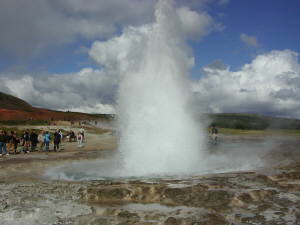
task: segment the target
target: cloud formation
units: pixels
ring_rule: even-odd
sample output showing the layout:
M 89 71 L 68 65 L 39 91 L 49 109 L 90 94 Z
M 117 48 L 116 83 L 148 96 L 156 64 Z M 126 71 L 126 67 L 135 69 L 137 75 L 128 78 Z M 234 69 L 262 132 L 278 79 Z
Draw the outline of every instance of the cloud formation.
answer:
M 38 54 L 50 47 L 72 42 L 78 38 L 82 38 L 88 40 L 92 40 L 96 38 L 106 38 L 115 34 L 119 27 L 130 25 L 138 25 L 152 21 L 154 4 L 155 0 L 142 1 L 138 0 L 66 0 L 62 1 L 58 0 L 28 0 L 24 1 L 12 0 L 2 0 L 0 3 L 0 48 L 5 54 L 9 54 L 13 56 L 26 56 Z
M 130 26 L 125 28 L 120 36 L 116 36 L 106 41 L 95 41 L 92 46 L 89 52 L 90 57 L 99 65 L 111 70 L 117 70 L 120 74 L 129 67 L 134 67 L 136 60 L 140 59 L 140 56 L 143 52 L 145 42 L 145 38 L 147 38 L 147 34 L 151 29 L 152 24 L 148 24 L 136 27 Z M 171 35 L 178 35 L 182 36 L 186 39 L 199 39 L 211 32 L 220 30 L 220 24 L 216 23 L 210 15 L 205 12 L 196 12 L 187 7 L 179 7 L 176 11 L 178 21 L 165 25 L 165 29 L 169 29 L 167 33 Z
M 11 41 L 4 37 L 0 36 L 0 45 L 20 51 L 22 50 L 26 52 L 35 49 L 38 45 L 42 48 L 50 44 L 57 44 L 72 41 L 78 34 L 85 38 L 106 37 L 103 41 L 95 41 L 89 52 L 90 57 L 101 67 L 97 70 L 86 68 L 76 73 L 68 74 L 52 74 L 40 75 L 31 73 L 18 75 L 6 73 L 0 74 L 0 89 L 23 99 L 35 106 L 57 109 L 73 110 L 93 112 L 113 112 L 114 98 L 119 82 L 124 72 L 134 68 L 136 60 L 140 59 L 144 49 L 145 39 L 153 23 L 151 23 L 154 9 L 154 1 L 126 0 L 115 0 L 109 1 L 89 0 L 88 2 L 81 0 L 52 1 L 48 0 L 39 1 L 35 0 L 29 0 L 28 7 L 13 19 L 12 24 L 17 27 L 1 27 L 8 37 L 19 33 L 21 36 Z M 220 27 L 209 14 L 203 11 L 197 12 L 185 6 L 181 6 L 176 9 L 177 20 L 170 24 L 165 24 L 164 28 L 168 30 L 169 35 L 181 35 L 186 39 L 199 39 Z M 1 10 L 11 11 L 6 15 L 0 14 L 4 19 L 10 19 L 12 9 L 16 8 L 17 0 L 6 0 L 1 2 L 2 6 Z M 75 54 L 80 54 L 89 50 L 83 46 L 77 50 Z M 120 35 L 113 35 L 118 26 L 124 27 Z M 190 53 L 186 59 L 192 67 L 194 62 Z M 24 22 L 27 27 L 25 31 L 21 29 L 20 21 L 25 18 Z M 19 39 L 23 42 L 22 46 L 18 45 Z M 32 41 L 32 36 L 37 38 Z
M 57 109 L 103 113 L 109 113 L 114 112 L 115 97 L 120 80 L 126 71 L 135 69 L 136 61 L 141 59 L 147 35 L 152 26 L 153 8 L 153 1 L 141 1 L 135 0 L 137 8 L 133 8 L 132 0 L 117 0 L 107 1 L 89 0 L 89 5 L 81 0 L 68 0 L 64 1 L 54 0 L 28 0 L 26 4 L 15 0 L 5 0 L 0 2 L 0 28 L 1 32 L 0 41 L 0 49 L 10 51 L 14 48 L 15 53 L 36 51 L 50 45 L 56 45 L 74 40 L 78 35 L 87 38 L 98 38 L 102 41 L 95 41 L 90 49 L 80 47 L 76 53 L 88 52 L 90 57 L 99 65 L 100 69 L 85 68 L 78 72 L 67 74 L 45 74 L 41 75 L 32 73 L 24 74 L 0 73 L 0 90 L 17 96 L 36 106 Z M 273 51 L 260 55 L 237 71 L 232 71 L 220 61 L 216 61 L 202 69 L 206 75 L 196 82 L 192 83 L 192 88 L 198 100 L 196 104 L 204 112 L 250 112 L 267 113 L 280 116 L 292 116 L 300 118 L 300 104 L 297 98 L 300 94 L 300 65 L 298 61 L 298 53 L 288 50 Z M 199 39 L 211 32 L 220 30 L 219 24 L 205 11 L 195 11 L 185 6 L 179 5 L 176 11 L 179 19 L 175 24 L 166 26 L 170 35 L 181 35 L 186 39 Z M 241 34 L 241 39 L 248 45 L 256 47 L 260 45 L 255 36 Z M 186 53 L 182 59 L 183 63 L 192 67 L 194 63 L 193 54 L 185 45 Z M 25 9 L 17 15 L 12 16 L 17 4 Z M 121 34 L 117 35 L 115 33 L 119 26 L 123 28 Z M 6 20 L 11 20 L 11 26 L 7 26 Z M 99 9 L 104 12 L 98 14 Z
M 206 111 L 217 113 L 222 112 L 247 112 L 266 113 L 278 116 L 290 116 L 300 118 L 300 104 L 297 96 L 300 96 L 300 65 L 298 61 L 298 53 L 289 50 L 273 51 L 259 55 L 249 64 L 244 65 L 239 71 L 230 71 L 229 67 L 215 67 L 209 66 L 204 68 L 206 76 L 201 79 L 197 82 L 193 84 L 193 89 L 199 100 L 199 105 Z
M 300 118 L 300 104 L 298 98 L 300 95 L 300 65 L 298 59 L 298 53 L 290 50 L 285 50 L 281 51 L 273 51 L 259 55 L 248 64 L 246 64 L 239 70 L 231 72 L 230 68 L 219 61 L 216 61 L 202 69 L 207 74 L 196 82 L 193 82 L 191 87 L 197 100 L 195 104 L 201 112 L 212 112 L 216 113 L 225 112 L 254 112 L 264 114 L 268 114 L 279 116 Z M 27 74 L 20 76 L 5 74 L 0 75 L 0 90 L 14 95 L 24 99 L 34 105 L 49 108 L 76 111 L 99 113 L 114 113 L 115 96 L 121 77 L 120 71 L 129 65 L 122 58 L 126 48 L 124 43 L 119 62 L 110 63 L 108 52 L 109 54 L 112 48 L 107 48 L 106 53 L 99 62 L 107 68 L 100 70 L 86 68 L 76 73 L 38 76 L 33 74 Z M 118 70 L 108 68 L 115 63 L 116 63 Z M 115 42 L 106 42 L 110 47 L 115 46 Z M 124 61 L 124 65 L 119 63 Z M 119 40 L 121 43 L 125 40 Z M 128 57 L 125 53 L 124 57 Z
M 113 113 L 114 95 L 116 91 L 116 80 L 112 77 L 100 70 L 95 70 L 90 68 L 86 68 L 76 73 L 70 74 L 44 75 L 25 74 L 25 75 L 11 77 L 10 74 L 2 74 L 0 77 L 0 89 L 6 92 L 28 101 L 31 104 L 35 106 L 56 109 L 86 112 L 97 113 Z
M 63 0 L 28 0 L 24 1 L 12 0 L 2 0 L 0 3 L 0 48 L 5 55 L 26 57 L 42 54 L 47 49 L 64 45 L 80 39 L 92 41 L 99 39 L 104 40 L 112 37 L 122 29 L 128 26 L 140 26 L 144 24 L 152 23 L 154 19 L 154 11 L 156 0 Z M 203 11 L 199 13 L 192 11 L 186 7 L 179 7 L 179 13 L 186 26 L 187 31 L 196 37 L 205 35 L 212 30 L 222 29 L 222 25 L 215 22 L 209 14 Z M 206 5 L 211 1 L 202 0 L 197 2 L 197 5 Z
M 256 37 L 254 36 L 252 36 L 242 33 L 240 36 L 241 41 L 248 46 L 253 47 L 259 47 L 261 44 L 258 42 Z

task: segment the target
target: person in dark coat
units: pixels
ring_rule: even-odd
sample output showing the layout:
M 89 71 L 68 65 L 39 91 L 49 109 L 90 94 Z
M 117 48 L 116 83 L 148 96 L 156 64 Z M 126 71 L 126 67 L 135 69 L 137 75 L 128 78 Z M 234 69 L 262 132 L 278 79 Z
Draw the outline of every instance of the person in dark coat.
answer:
M 14 146 L 14 154 L 16 154 L 21 153 L 17 151 L 18 145 L 20 142 L 20 140 L 17 135 L 16 132 L 14 132 L 12 138 L 12 142 Z
M 8 135 L 7 150 L 8 153 L 13 153 L 13 146 L 14 148 L 13 143 L 12 137 L 13 138 L 14 131 L 11 131 L 9 135 Z
M 7 135 L 5 131 L 0 130 L 0 156 L 7 154 L 6 146 L 7 140 Z
M 24 153 L 28 153 L 29 152 L 30 142 L 30 138 L 29 131 L 30 130 L 26 129 L 23 134 L 22 139 L 23 151 Z
M 59 132 L 57 130 L 54 134 L 54 151 L 58 151 L 59 149 L 59 145 L 61 140 L 61 136 Z
M 38 136 L 36 132 L 34 131 L 32 131 L 30 135 L 31 149 L 32 152 L 36 150 L 37 145 L 38 141 Z

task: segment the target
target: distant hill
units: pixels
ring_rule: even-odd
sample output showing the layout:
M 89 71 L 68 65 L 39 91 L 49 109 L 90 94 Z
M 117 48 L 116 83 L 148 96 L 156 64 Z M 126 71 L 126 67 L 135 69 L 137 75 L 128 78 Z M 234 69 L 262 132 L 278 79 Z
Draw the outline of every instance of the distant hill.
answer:
M 113 115 L 105 114 L 91 114 L 75 112 L 64 112 L 46 109 L 38 108 L 32 106 L 23 100 L 13 96 L 0 92 L 0 124 L 20 124 L 25 122 L 29 120 L 32 121 L 38 121 L 36 120 L 47 122 L 59 120 L 69 121 L 96 120 L 108 120 L 112 119 Z M 11 122 L 6 123 L 10 120 Z
M 26 111 L 30 112 L 33 111 L 33 107 L 29 104 L 23 100 L 8 94 L 6 94 L 2 92 L 0 92 L 0 108 L 4 109 L 17 110 Z
M 273 117 L 264 115 L 252 114 L 229 113 L 220 113 L 218 114 L 207 114 L 208 118 L 211 120 L 211 124 L 215 124 L 216 126 L 224 128 L 243 129 L 257 130 L 272 129 L 300 129 L 300 120 L 296 119 L 292 119 Z
M 27 121 L 43 121 L 47 123 L 58 120 L 71 121 L 94 120 L 110 120 L 115 116 L 108 114 L 91 114 L 75 112 L 63 112 L 33 107 L 22 99 L 0 92 L 0 124 L 21 124 Z M 217 114 L 205 114 L 205 116 L 210 122 L 210 124 L 214 124 L 219 127 L 222 128 L 245 129 L 250 130 L 279 129 L 300 129 L 300 120 L 296 119 L 290 119 L 266 116 L 266 115 L 231 113 L 221 113 Z

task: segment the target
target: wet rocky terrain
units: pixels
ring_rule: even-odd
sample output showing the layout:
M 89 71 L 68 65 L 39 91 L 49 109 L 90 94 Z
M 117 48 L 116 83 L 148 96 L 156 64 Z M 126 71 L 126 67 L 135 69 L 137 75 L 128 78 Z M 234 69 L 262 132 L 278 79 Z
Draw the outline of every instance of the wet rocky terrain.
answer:
M 85 152 L 85 156 L 78 152 L 66 154 L 45 156 L 33 155 L 15 160 L 2 159 L 0 163 L 0 224 L 4 225 L 33 224 L 31 225 L 56 224 L 103 225 L 178 225 L 223 225 L 230 224 L 234 225 L 253 224 L 280 225 L 291 225 L 300 224 L 300 141 L 296 138 L 289 138 L 274 147 L 274 151 L 269 152 L 264 156 L 268 166 L 247 171 L 212 174 L 191 177 L 184 179 L 155 179 L 133 180 L 126 179 L 78 181 L 48 180 L 40 175 L 49 167 L 84 157 L 88 159 L 100 156 L 96 151 Z

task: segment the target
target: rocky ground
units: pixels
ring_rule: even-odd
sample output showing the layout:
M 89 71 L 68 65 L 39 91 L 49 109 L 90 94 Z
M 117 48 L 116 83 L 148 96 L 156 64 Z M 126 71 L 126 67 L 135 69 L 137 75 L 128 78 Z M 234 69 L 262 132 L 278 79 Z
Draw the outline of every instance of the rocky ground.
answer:
M 95 135 L 90 141 L 94 144 L 94 149 L 72 149 L 57 153 L 35 153 L 5 157 L 0 160 L 0 225 L 26 225 L 63 224 L 94 225 L 134 225 L 224 225 L 228 224 L 237 225 L 247 224 L 288 225 L 300 224 L 300 140 L 296 138 L 281 138 L 274 147 L 273 151 L 268 151 L 264 157 L 268 166 L 250 171 L 206 175 L 177 180 L 159 180 L 155 179 L 139 180 L 127 180 L 85 181 L 79 182 L 46 180 L 42 175 L 47 168 L 69 162 L 87 159 L 101 158 L 106 151 L 115 148 L 115 138 L 109 133 Z M 224 141 L 233 141 L 240 140 L 244 141 L 245 137 L 224 137 Z M 256 141 L 262 137 L 248 137 L 247 141 Z M 91 140 L 96 138 L 99 142 Z M 101 143 L 106 143 L 103 147 Z

